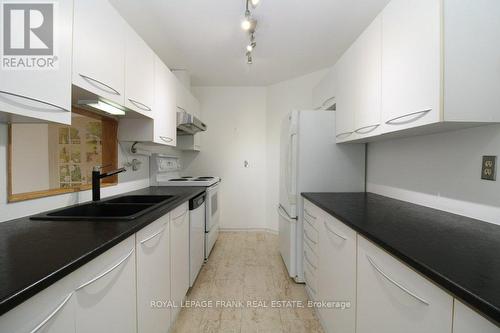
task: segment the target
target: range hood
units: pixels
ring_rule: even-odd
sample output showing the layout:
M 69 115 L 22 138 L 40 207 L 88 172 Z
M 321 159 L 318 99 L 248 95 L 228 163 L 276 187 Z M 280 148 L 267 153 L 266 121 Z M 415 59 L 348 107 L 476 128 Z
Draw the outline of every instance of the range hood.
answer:
M 184 110 L 179 110 L 177 113 L 177 130 L 178 128 L 177 134 L 180 135 L 194 135 L 194 134 L 202 131 L 206 131 L 207 127 L 201 120 Z

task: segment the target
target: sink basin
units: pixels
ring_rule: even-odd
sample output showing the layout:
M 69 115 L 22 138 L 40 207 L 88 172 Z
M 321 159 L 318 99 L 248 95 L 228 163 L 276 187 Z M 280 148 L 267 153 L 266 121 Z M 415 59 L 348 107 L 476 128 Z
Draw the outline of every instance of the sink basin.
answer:
M 145 204 L 143 203 L 150 204 L 156 204 L 165 201 L 170 200 L 175 197 L 174 196 L 168 195 L 163 196 L 159 195 L 131 195 L 127 196 L 124 196 L 113 199 L 111 199 L 104 202 L 109 203 L 132 203 Z
M 97 202 L 86 203 L 56 210 L 30 217 L 34 220 L 53 220 L 76 221 L 93 221 L 110 220 L 115 221 L 132 220 L 160 206 L 166 202 L 174 199 L 177 197 L 166 195 L 161 196 L 147 195 L 130 195 Z

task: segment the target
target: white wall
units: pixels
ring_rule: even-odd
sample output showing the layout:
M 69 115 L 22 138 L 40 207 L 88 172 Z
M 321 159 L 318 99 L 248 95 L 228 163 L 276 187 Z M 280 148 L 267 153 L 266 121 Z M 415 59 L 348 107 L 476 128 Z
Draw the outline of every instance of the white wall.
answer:
M 8 204 L 7 201 L 7 145 L 8 141 L 7 128 L 6 124 L 0 124 L 0 218 L 0 222 L 20 217 L 35 214 L 44 211 L 82 202 L 91 200 L 91 191 L 87 191 L 54 196 Z M 128 159 L 137 158 L 142 161 L 141 170 L 136 172 L 128 171 L 119 175 L 119 185 L 102 188 L 102 196 L 104 197 L 142 188 L 149 186 L 149 159 L 146 157 L 129 157 L 120 148 L 118 154 L 119 166 Z M 123 144 L 124 151 L 128 148 L 128 144 Z
M 400 139 L 368 144 L 367 175 L 367 190 L 384 195 L 483 220 L 494 223 L 500 224 L 500 177 L 496 182 L 480 180 L 482 155 L 500 155 L 500 124 L 480 127 L 432 135 Z
M 276 208 L 279 202 L 279 176 L 280 134 L 281 122 L 285 115 L 292 110 L 310 109 L 312 105 L 312 90 L 326 73 L 327 69 L 289 80 L 272 85 L 267 88 L 267 98 L 266 137 L 267 135 L 266 148 L 267 169 L 266 172 L 266 219 L 268 228 L 277 231 L 279 227 L 279 222 Z
M 220 218 L 221 228 L 230 229 L 262 229 L 267 228 L 265 217 L 266 185 L 266 87 L 198 87 L 193 89 L 194 94 L 199 98 L 202 110 L 202 118 L 209 128 L 203 136 L 201 153 L 186 153 L 183 162 L 186 170 L 182 173 L 195 176 L 216 175 L 222 178 L 220 189 Z M 249 163 L 248 169 L 243 166 L 246 159 Z

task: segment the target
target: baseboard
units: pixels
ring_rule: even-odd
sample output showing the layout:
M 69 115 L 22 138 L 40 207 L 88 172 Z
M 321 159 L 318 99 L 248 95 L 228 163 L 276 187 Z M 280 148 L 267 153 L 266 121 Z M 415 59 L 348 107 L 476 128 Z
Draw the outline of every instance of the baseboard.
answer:
M 266 228 L 222 228 L 222 227 L 218 230 L 221 232 L 264 232 L 276 235 L 278 235 L 278 231 L 272 229 Z

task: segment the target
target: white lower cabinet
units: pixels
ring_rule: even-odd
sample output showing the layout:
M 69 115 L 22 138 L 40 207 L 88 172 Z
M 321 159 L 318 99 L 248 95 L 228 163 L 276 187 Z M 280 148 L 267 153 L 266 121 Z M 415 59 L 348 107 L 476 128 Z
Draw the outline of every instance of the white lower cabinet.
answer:
M 170 326 L 170 308 L 160 305 L 170 300 L 170 232 L 169 228 L 170 216 L 171 215 L 167 214 L 136 233 L 136 248 L 137 252 L 136 257 L 137 263 L 137 321 L 139 333 L 166 333 Z M 151 305 L 157 300 L 156 306 Z
M 453 298 L 441 289 L 364 238 L 358 235 L 357 306 L 357 333 L 379 332 L 390 333 L 449 333 L 452 329 Z
M 77 333 L 107 333 L 111 332 L 130 333 L 135 333 L 137 329 L 136 316 L 136 307 L 135 236 L 131 236 L 122 242 L 96 258 L 76 271 L 77 279 L 77 287 L 74 295 L 76 304 L 75 314 L 76 318 L 75 328 Z
M 326 307 L 319 309 L 319 314 L 326 331 L 326 332 L 345 333 L 355 333 L 355 328 L 356 310 L 355 306 L 356 300 L 356 232 L 338 220 L 328 215 L 323 220 L 320 224 L 319 237 L 319 260 L 318 289 L 321 293 L 320 300 L 331 302 L 344 302 L 349 305 L 342 309 L 334 306 L 330 308 Z
M 74 310 L 73 283 L 75 274 L 70 274 L 21 304 L 0 317 L 0 332 L 17 333 L 24 333 L 28 332 L 39 333 L 70 333 L 75 332 L 74 317 Z
M 171 269 L 171 281 L 170 285 L 171 293 L 171 298 L 175 305 L 172 309 L 172 321 L 174 321 L 180 310 L 181 303 L 182 303 L 189 287 L 189 207 L 188 203 L 185 203 L 175 209 L 171 212 L 170 231 L 170 247 Z
M 454 301 L 453 333 L 470 333 L 474 332 L 487 333 L 500 333 L 500 327 L 494 324 L 467 306 L 456 299 Z

